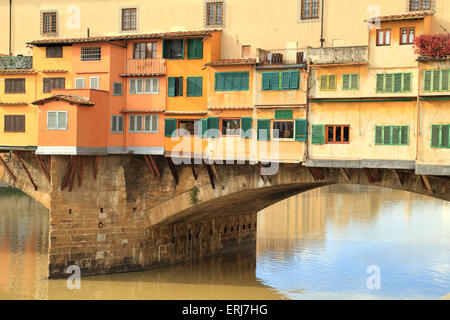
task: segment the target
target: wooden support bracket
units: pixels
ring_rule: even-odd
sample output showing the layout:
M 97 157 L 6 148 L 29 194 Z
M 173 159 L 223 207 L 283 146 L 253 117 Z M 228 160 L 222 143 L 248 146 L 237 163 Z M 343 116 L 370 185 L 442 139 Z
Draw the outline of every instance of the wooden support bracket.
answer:
M 206 165 L 206 166 L 210 180 L 210 182 L 213 190 L 214 188 L 215 190 L 214 175 L 210 165 Z
M 147 155 L 144 155 L 144 158 L 151 173 L 152 173 L 153 177 L 156 177 L 156 174 L 153 168 L 149 158 Z
M 67 168 L 66 167 L 66 172 L 63 179 L 61 186 L 61 191 L 63 191 L 66 187 L 70 177 L 71 169 L 72 171 L 73 161 L 73 156 L 70 156 Z
M 3 166 L 10 176 L 11 178 L 14 182 L 14 184 L 17 180 L 15 176 L 10 169 L 6 163 L 1 155 L 0 156 L 0 161 Z
M 426 188 L 430 194 L 434 194 L 434 192 L 430 183 L 427 176 L 425 175 L 421 175 L 422 180 L 426 187 Z
M 94 180 L 96 180 L 98 169 L 99 160 L 99 156 L 95 156 L 95 160 L 93 170 L 93 174 Z
M 402 182 L 399 174 L 397 170 L 396 169 L 392 169 L 395 177 L 400 187 L 401 185 L 402 187 Z
M 219 186 L 221 186 L 223 190 L 223 186 L 219 175 L 215 165 L 213 162 L 210 167 L 211 167 L 212 171 L 213 172 Z
M 196 172 L 194 163 L 192 161 L 191 166 L 191 168 L 193 176 L 196 181 L 198 180 L 198 177 L 197 172 Z
M 156 163 L 152 155 L 147 156 L 149 157 L 150 161 L 155 172 L 157 177 L 160 179 L 161 179 L 161 175 Z
M 178 185 L 179 183 L 179 179 L 178 174 L 177 172 L 174 164 L 170 158 L 166 158 L 169 166 L 169 168 L 175 181 L 175 184 Z
M 319 181 L 324 180 L 324 178 L 320 171 L 317 168 L 313 167 L 309 167 L 309 170 L 315 181 Z
M 69 192 L 71 192 L 73 188 L 75 177 L 77 172 L 78 164 L 78 157 L 76 156 L 74 156 L 74 161 L 72 169 L 72 172 L 69 181 Z
M 35 190 L 36 192 L 38 189 L 38 188 L 33 179 L 29 171 L 25 165 L 19 153 L 15 151 L 14 150 L 14 154 L 18 160 L 22 167 L 25 171 L 29 179 Z
M 51 180 L 48 170 L 45 165 L 40 158 L 40 156 L 36 154 L 35 155 L 35 159 L 36 157 L 37 161 L 39 164 L 43 172 L 49 183 L 51 183 Z
M 364 171 L 368 179 L 369 183 L 371 183 L 371 184 L 375 182 L 372 176 L 371 175 L 370 170 L 368 168 L 364 168 Z
M 348 183 L 349 181 L 350 183 L 351 177 L 348 172 L 347 172 L 345 168 L 341 168 L 340 170 L 342 174 Z
M 85 162 L 85 157 L 83 156 L 81 156 L 81 162 L 80 169 L 78 173 L 78 187 L 80 188 L 82 184 L 83 173 Z
M 374 178 L 375 182 L 380 182 L 380 179 L 379 170 L 380 169 L 376 168 L 374 170 Z

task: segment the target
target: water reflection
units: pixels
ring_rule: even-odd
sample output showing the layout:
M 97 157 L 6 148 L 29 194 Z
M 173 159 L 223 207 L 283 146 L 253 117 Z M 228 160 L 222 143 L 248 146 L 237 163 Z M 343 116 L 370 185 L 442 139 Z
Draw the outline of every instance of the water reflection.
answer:
M 48 239 L 48 211 L 35 201 L 23 195 L 13 194 L 0 194 L 0 299 L 300 299 L 323 298 L 327 299 L 370 298 L 439 298 L 450 293 L 450 212 L 448 202 L 404 192 L 369 187 L 340 185 L 314 190 L 279 203 L 261 212 L 258 217 L 258 247 L 250 247 L 218 256 L 137 273 L 109 275 L 82 278 L 81 290 L 68 290 L 65 280 L 45 280 L 48 263 L 47 255 Z M 381 290 L 368 290 L 366 284 L 368 275 L 366 271 L 371 264 L 381 267 Z

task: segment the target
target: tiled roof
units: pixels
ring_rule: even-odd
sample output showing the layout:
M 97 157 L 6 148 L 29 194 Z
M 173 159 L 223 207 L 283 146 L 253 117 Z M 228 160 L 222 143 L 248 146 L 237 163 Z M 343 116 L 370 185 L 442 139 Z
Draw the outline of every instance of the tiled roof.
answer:
M 26 43 L 26 44 L 37 46 L 43 46 L 51 44 L 67 45 L 81 43 L 107 42 L 110 41 L 133 40 L 146 39 L 162 39 L 179 38 L 198 37 L 202 37 L 209 36 L 212 32 L 220 30 L 211 29 L 213 30 L 189 31 L 170 32 L 162 33 L 140 34 L 131 34 L 115 36 L 103 36 L 83 38 L 50 39 L 38 40 Z
M 162 109 L 160 110 L 151 110 L 145 109 L 147 110 L 123 110 L 119 112 L 124 113 L 163 113 L 166 111 Z
M 0 70 L 0 75 L 13 75 L 30 74 L 34 74 L 36 73 L 34 69 L 2 69 L 4 70 Z
M 75 95 L 63 95 L 59 94 L 61 95 L 55 95 L 44 99 L 38 100 L 32 103 L 32 104 L 37 105 L 41 105 L 47 103 L 47 102 L 56 100 L 57 101 L 64 101 L 73 104 L 89 106 L 92 106 L 96 104 L 94 103 L 88 99 L 88 98 Z
M 224 59 L 213 62 L 206 64 L 207 65 L 213 66 L 230 65 L 255 65 L 256 63 L 256 59 L 252 58 L 248 58 L 246 59 Z
M 253 109 L 253 106 L 214 106 L 212 107 L 208 107 L 208 110 L 248 110 L 246 109 L 251 110 Z
M 368 19 L 367 19 L 363 22 L 378 22 L 376 21 L 384 22 L 393 21 L 412 20 L 416 20 L 423 19 L 425 16 L 433 14 L 431 11 L 419 11 L 421 12 L 417 12 L 408 14 L 398 15 L 382 16 L 372 17 Z
M 59 70 L 43 70 L 40 72 L 45 73 L 65 73 L 69 71 L 65 70 L 62 70 L 63 69 Z
M 23 102 L 0 102 L 0 106 L 15 106 L 26 105 L 29 103 Z
M 207 111 L 165 111 L 165 114 L 171 115 L 169 114 L 176 115 L 180 115 L 184 114 L 193 115 L 202 115 L 207 114 Z
M 124 74 L 120 74 L 121 77 L 136 77 L 153 76 L 163 76 L 167 73 L 126 73 Z

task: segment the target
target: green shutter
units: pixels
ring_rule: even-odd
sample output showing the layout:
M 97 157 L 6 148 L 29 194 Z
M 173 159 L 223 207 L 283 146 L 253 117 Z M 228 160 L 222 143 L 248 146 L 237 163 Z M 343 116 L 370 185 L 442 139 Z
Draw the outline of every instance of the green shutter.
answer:
M 424 91 L 431 91 L 432 87 L 432 71 L 428 70 L 424 72 Z
M 393 92 L 393 74 L 386 74 L 385 77 L 385 92 Z
M 412 73 L 404 73 L 403 78 L 403 92 L 409 92 L 411 91 L 411 87 Z
M 300 76 L 300 72 L 298 71 L 290 71 L 290 89 L 299 89 Z
M 188 77 L 187 80 L 187 96 L 190 97 L 195 95 L 195 82 L 194 78 L 190 77 Z
M 384 81 L 385 75 L 383 74 L 377 74 L 376 87 L 376 92 L 381 93 L 385 92 L 384 91 Z
M 351 77 L 351 88 L 352 90 L 356 90 L 359 89 L 359 74 L 352 74 Z
M 231 91 L 232 89 L 232 79 L 233 81 L 232 73 L 224 73 L 224 79 L 225 77 L 224 84 L 225 82 L 224 90 L 227 91 Z
M 179 77 L 178 79 L 179 83 L 179 96 L 183 96 L 184 91 L 183 90 L 183 77 Z
M 225 89 L 225 75 L 222 73 L 216 73 L 215 76 L 215 90 L 218 91 L 224 91 Z
M 241 90 L 248 91 L 249 89 L 249 72 L 241 72 Z
M 335 90 L 336 88 L 336 75 L 329 75 L 329 90 Z
M 262 73 L 262 90 L 270 90 L 270 73 L 269 73 L 265 72 L 267 73 Z
M 433 73 L 433 86 L 432 90 L 435 91 L 440 91 L 441 83 L 440 84 L 441 78 L 441 71 L 439 70 L 434 70 Z
M 450 146 L 450 136 L 449 138 L 450 130 L 450 125 L 442 125 L 441 134 L 441 147 L 445 148 L 449 148 Z
M 164 59 L 168 59 L 169 55 L 169 51 L 168 40 L 163 40 L 163 57 Z
M 434 148 L 439 148 L 440 146 L 440 138 L 441 126 L 439 125 L 432 125 L 431 131 L 431 147 Z
M 202 95 L 202 82 L 203 78 L 201 77 L 197 77 L 195 85 L 196 96 L 199 97 L 203 96 Z
M 392 130 L 392 139 L 391 144 L 394 145 L 400 145 L 401 143 L 401 141 L 400 126 L 391 126 Z
M 390 145 L 392 140 L 391 139 L 391 132 L 392 127 L 390 126 L 384 126 L 383 129 L 383 144 L 386 145 Z
M 442 70 L 441 73 L 442 73 L 441 78 L 441 91 L 448 91 L 449 89 L 449 74 L 450 70 Z
M 328 88 L 328 76 L 326 75 L 322 75 L 320 79 L 320 89 L 323 90 L 327 90 Z
M 395 73 L 394 76 L 394 92 L 397 93 L 401 92 L 402 90 L 402 86 L 403 74 L 401 73 Z
M 266 119 L 258 119 L 257 124 L 257 140 L 260 141 L 269 141 L 270 139 L 270 120 Z
M 401 126 L 401 137 L 400 144 L 403 145 L 409 145 L 409 126 Z
M 382 145 L 383 143 L 383 127 L 381 126 L 376 126 L 375 129 L 375 144 L 378 145 Z
M 280 88 L 280 73 L 278 72 L 272 72 L 270 76 L 270 90 L 279 90 Z
M 314 144 L 324 144 L 325 142 L 324 130 L 325 126 L 323 125 L 312 125 L 312 132 L 311 143 Z
M 275 110 L 275 119 L 280 120 L 289 120 L 293 118 L 293 111 L 291 110 Z
M 307 120 L 305 119 L 296 119 L 295 122 L 295 140 L 298 141 L 306 141 L 307 133 Z
M 284 89 L 289 89 L 290 87 L 290 73 L 288 72 L 282 72 L 281 75 L 281 88 Z
M 185 57 L 185 49 L 186 45 L 185 47 L 186 41 L 187 40 L 183 39 L 183 43 L 182 54 L 182 59 L 186 58 Z
M 201 137 L 206 137 L 206 132 L 208 128 L 207 125 L 207 119 L 201 119 L 199 120 L 200 122 L 200 127 L 201 125 L 200 131 Z
M 350 90 L 350 80 L 351 82 L 350 74 L 344 74 L 343 77 L 343 90 Z
M 174 77 L 169 77 L 168 80 L 168 97 L 175 97 L 175 86 L 176 78 Z
M 232 80 L 232 90 L 236 91 L 240 91 L 241 89 L 241 73 L 237 72 L 231 74 Z
M 165 119 L 165 137 L 171 137 L 175 136 L 174 133 L 177 128 L 177 120 L 175 119 Z
M 187 96 L 190 97 L 198 97 L 202 96 L 202 77 L 188 77 L 187 80 Z
M 217 138 L 219 135 L 219 118 L 217 117 L 209 117 L 207 120 L 207 127 L 209 131 L 210 129 L 209 137 L 213 138 Z M 214 130 L 211 130 L 212 128 Z
M 241 137 L 244 138 L 251 138 L 252 120 L 252 118 L 250 117 L 242 117 L 241 120 Z
M 188 42 L 188 59 L 202 59 L 203 57 L 203 43 L 202 39 L 189 39 Z

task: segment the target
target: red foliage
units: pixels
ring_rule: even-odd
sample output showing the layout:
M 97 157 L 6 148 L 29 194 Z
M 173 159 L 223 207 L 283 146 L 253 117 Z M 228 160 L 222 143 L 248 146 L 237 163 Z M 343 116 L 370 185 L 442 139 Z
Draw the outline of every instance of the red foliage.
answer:
M 420 55 L 420 56 L 432 58 L 440 58 L 450 56 L 450 34 L 443 34 L 435 35 L 427 34 L 425 35 L 417 36 L 414 43 L 415 47 L 415 53 Z

